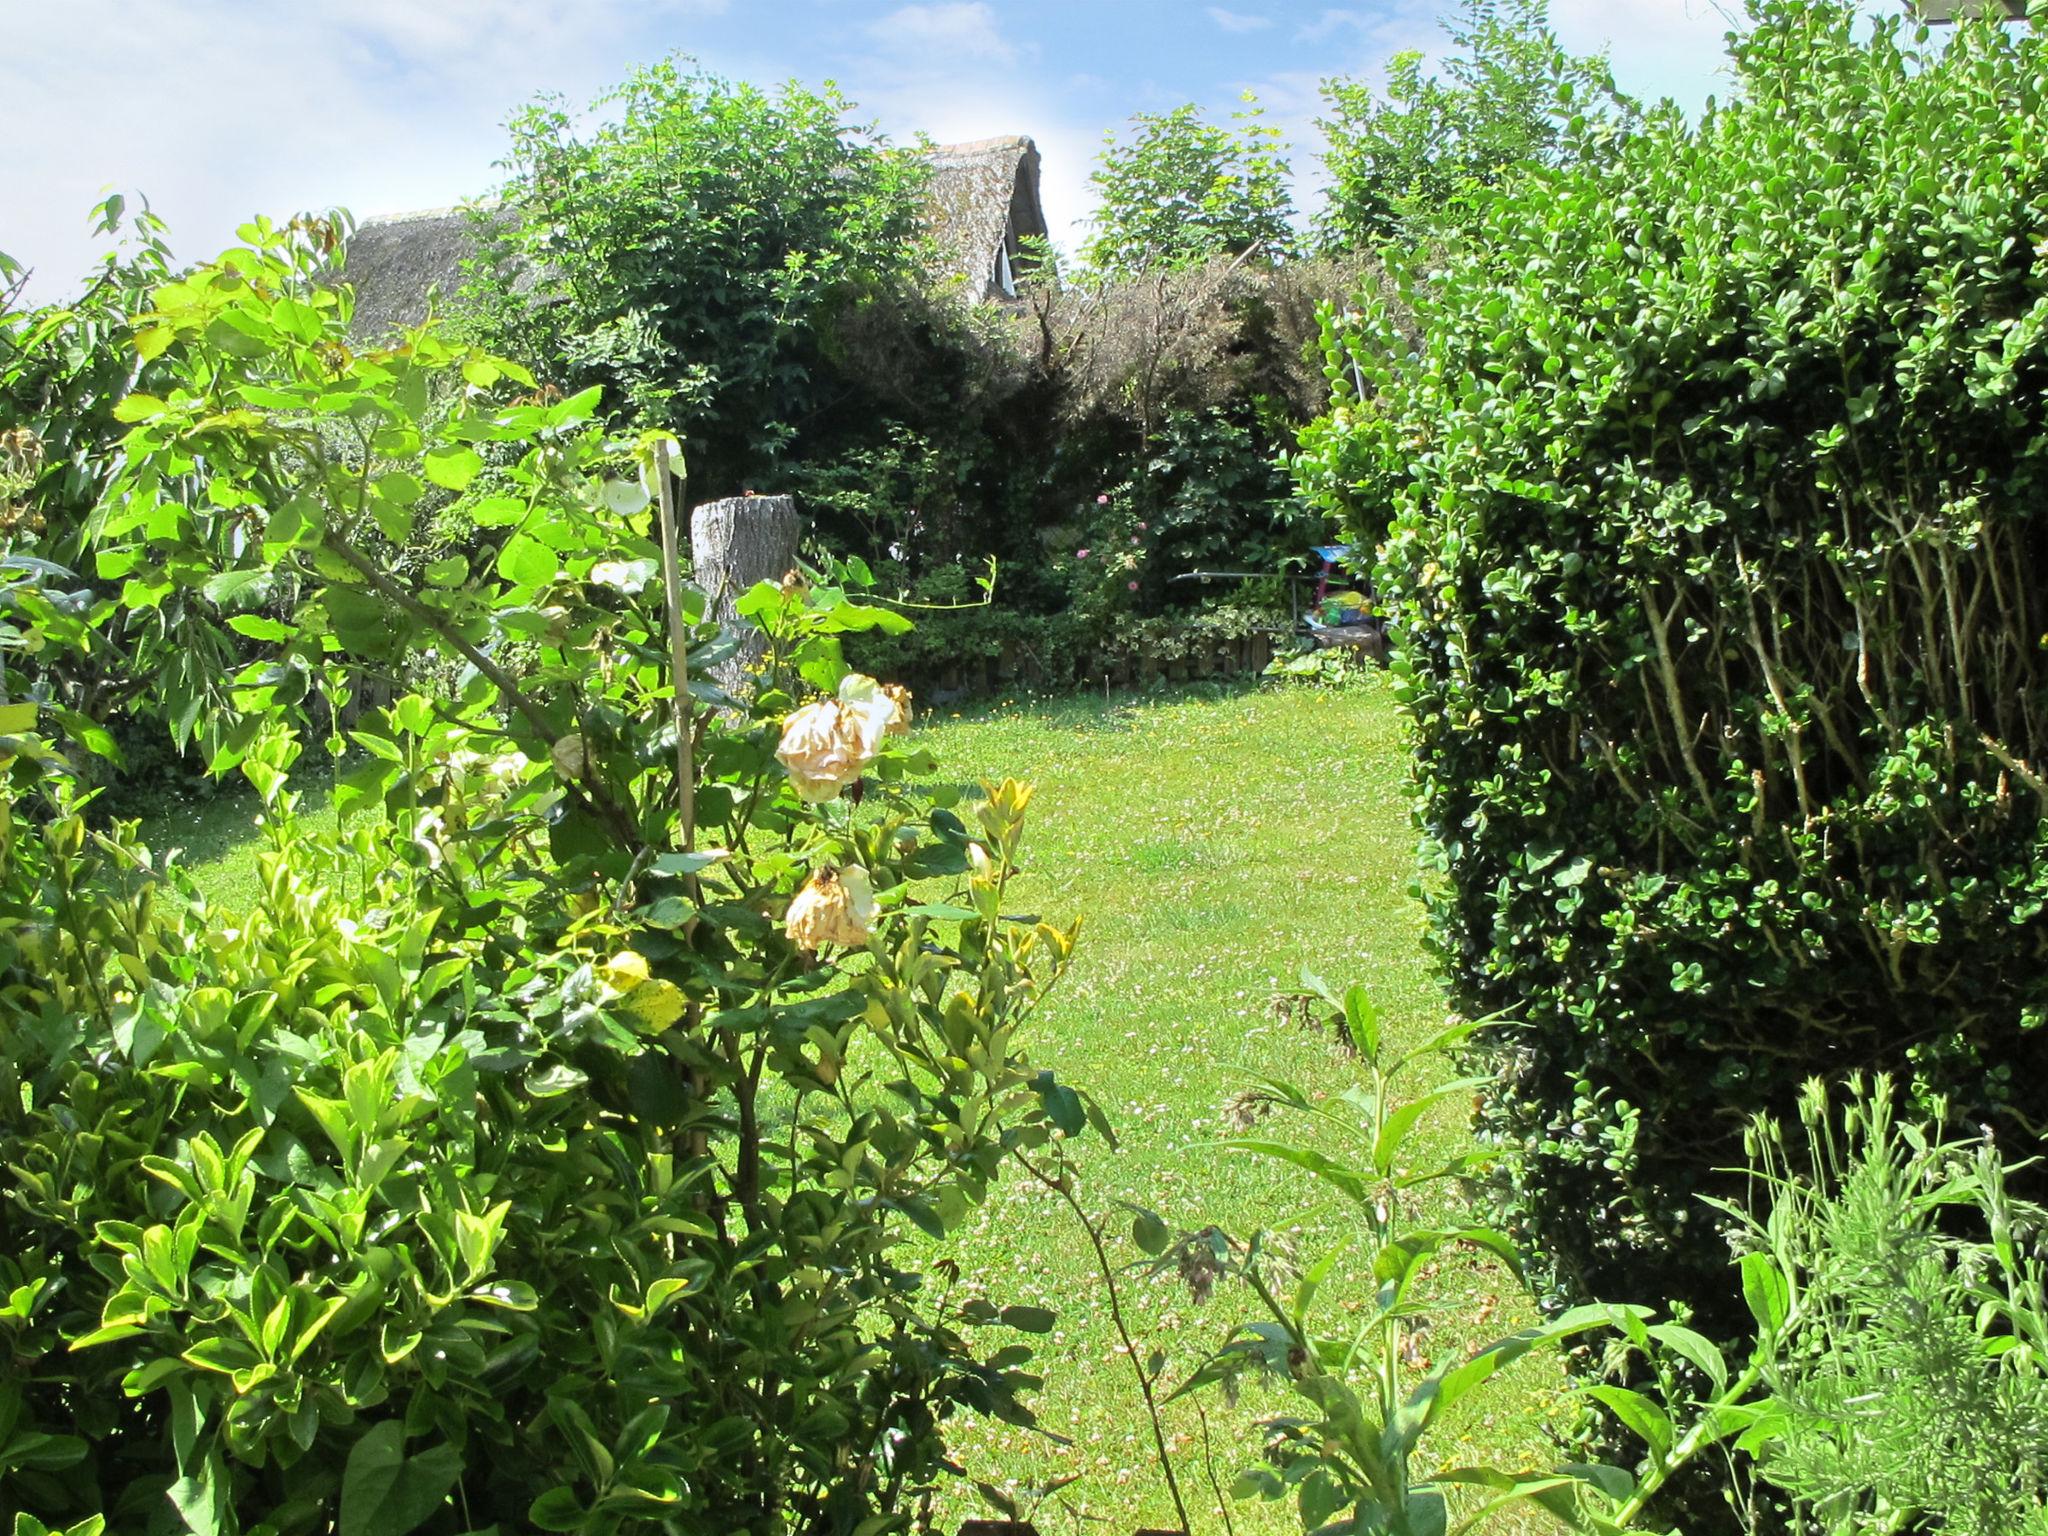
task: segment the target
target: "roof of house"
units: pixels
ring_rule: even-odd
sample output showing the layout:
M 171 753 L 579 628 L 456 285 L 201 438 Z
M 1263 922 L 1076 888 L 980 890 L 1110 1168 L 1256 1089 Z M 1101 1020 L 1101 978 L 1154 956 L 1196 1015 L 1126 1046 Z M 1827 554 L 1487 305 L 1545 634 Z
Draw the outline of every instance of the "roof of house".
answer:
M 463 263 L 479 251 L 476 214 L 460 207 L 433 209 L 363 220 L 345 244 L 341 278 L 355 289 L 355 308 L 351 329 L 359 339 L 382 340 L 425 319 L 435 302 L 444 305 L 454 298 L 464 281 Z
M 937 276 L 976 302 L 999 294 L 998 252 L 1016 255 L 1015 238 L 1043 237 L 1048 231 L 1039 196 L 1039 154 L 1030 138 L 1015 136 L 937 147 L 926 153 L 931 168 L 925 226 L 938 252 Z M 363 340 L 382 340 L 426 317 L 432 304 L 450 303 L 465 282 L 464 263 L 479 252 L 480 236 L 476 211 L 458 206 L 364 219 L 346 243 L 342 276 L 357 292 L 352 332 Z M 542 275 L 536 271 L 515 284 L 515 292 L 540 288 Z M 501 211 L 490 218 L 507 223 L 515 216 Z
M 990 298 L 997 290 L 997 252 L 1007 249 L 1014 258 L 1018 239 L 1043 238 L 1049 233 L 1040 198 L 1040 154 L 1029 137 L 1009 136 L 933 148 L 926 156 L 931 172 L 927 195 L 926 224 L 940 254 L 941 276 L 960 280 L 974 299 Z

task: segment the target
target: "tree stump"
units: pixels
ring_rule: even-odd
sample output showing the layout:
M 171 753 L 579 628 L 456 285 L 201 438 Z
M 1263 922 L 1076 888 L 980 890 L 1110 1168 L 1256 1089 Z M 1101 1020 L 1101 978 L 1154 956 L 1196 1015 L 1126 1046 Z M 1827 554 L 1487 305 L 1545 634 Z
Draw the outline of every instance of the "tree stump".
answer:
M 739 651 L 711 671 L 723 690 L 737 698 L 748 692 L 767 649 L 767 637 L 755 627 L 738 619 L 735 605 L 758 581 L 779 581 L 795 565 L 800 522 L 793 498 L 786 496 L 755 496 L 720 499 L 697 507 L 690 517 L 690 547 L 694 583 L 706 594 L 710 614 L 739 637 Z

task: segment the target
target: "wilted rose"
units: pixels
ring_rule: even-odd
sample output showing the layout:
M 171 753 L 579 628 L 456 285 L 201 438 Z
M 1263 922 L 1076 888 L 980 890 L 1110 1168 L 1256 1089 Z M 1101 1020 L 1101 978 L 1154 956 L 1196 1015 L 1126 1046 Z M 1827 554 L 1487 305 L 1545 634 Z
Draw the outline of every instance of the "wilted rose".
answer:
M 550 757 L 557 772 L 564 778 L 579 779 L 584 775 L 587 765 L 587 754 L 585 742 L 580 733 L 573 733 L 556 741 L 551 748 Z
M 837 699 L 843 711 L 856 722 L 860 737 L 863 765 L 880 753 L 884 736 L 908 730 L 908 692 L 899 685 L 884 686 L 865 674 L 851 673 L 841 680 Z
M 887 728 L 887 734 L 894 735 L 908 734 L 913 718 L 913 694 L 904 684 L 883 684 L 883 692 L 896 706 L 896 712 Z
M 834 700 L 821 700 L 801 708 L 787 717 L 777 754 L 802 799 L 815 804 L 834 799 L 843 787 L 857 779 L 871 754 L 864 751 L 861 723 Z
M 856 864 L 838 868 L 827 866 L 816 871 L 789 904 L 784 930 L 792 943 L 805 950 L 816 951 L 831 943 L 854 948 L 866 944 L 877 910 L 868 871 Z

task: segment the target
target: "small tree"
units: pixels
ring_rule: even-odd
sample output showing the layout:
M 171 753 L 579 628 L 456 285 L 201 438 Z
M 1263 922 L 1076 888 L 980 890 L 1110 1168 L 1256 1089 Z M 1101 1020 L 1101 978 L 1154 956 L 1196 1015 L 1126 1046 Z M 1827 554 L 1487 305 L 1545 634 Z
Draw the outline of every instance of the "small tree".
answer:
M 1315 228 L 1325 246 L 1340 249 L 1369 247 L 1457 221 L 1473 189 L 1491 186 L 1515 165 L 1552 159 L 1572 118 L 1601 112 L 1624 124 L 1634 119 L 1637 106 L 1617 90 L 1605 57 L 1572 57 L 1548 26 L 1547 0 L 1468 0 L 1463 15 L 1444 24 L 1455 49 L 1433 73 L 1420 50 L 1398 54 L 1389 64 L 1386 88 L 1378 96 L 1361 80 L 1338 78 L 1325 82 L 1328 191 Z
M 1280 131 L 1263 122 L 1263 110 L 1248 93 L 1246 109 L 1232 115 L 1233 127 L 1210 123 L 1193 103 L 1160 115 L 1139 114 L 1134 135 L 1122 144 L 1111 134 L 1091 180 L 1101 195 L 1085 257 L 1099 272 L 1114 277 L 1197 264 L 1216 255 L 1247 256 L 1272 263 L 1290 254 L 1296 243 L 1289 179 L 1292 167 Z
M 530 362 L 571 391 L 596 384 L 644 425 L 660 425 L 688 437 L 699 482 L 723 494 L 755 485 L 790 460 L 801 431 L 842 394 L 827 356 L 827 323 L 861 297 L 909 276 L 915 259 L 922 163 L 848 120 L 853 105 L 829 85 L 815 91 L 791 82 L 773 94 L 668 61 L 638 71 L 596 106 L 615 122 L 586 137 L 559 100 L 543 98 L 513 120 L 505 200 L 515 220 L 497 225 L 490 269 L 478 286 L 485 340 Z M 539 273 L 547 303 L 526 295 Z

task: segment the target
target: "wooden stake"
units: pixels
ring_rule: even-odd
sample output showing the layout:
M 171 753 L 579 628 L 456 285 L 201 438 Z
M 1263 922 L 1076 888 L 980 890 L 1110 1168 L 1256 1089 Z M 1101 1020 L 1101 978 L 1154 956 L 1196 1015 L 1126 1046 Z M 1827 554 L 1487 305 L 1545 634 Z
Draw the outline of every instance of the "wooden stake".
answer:
M 682 610 L 678 518 L 679 497 L 666 439 L 656 443 L 657 503 L 663 561 L 666 617 L 671 639 L 673 695 L 682 851 L 694 851 L 695 829 L 694 751 L 694 710 L 688 689 L 688 643 Z

